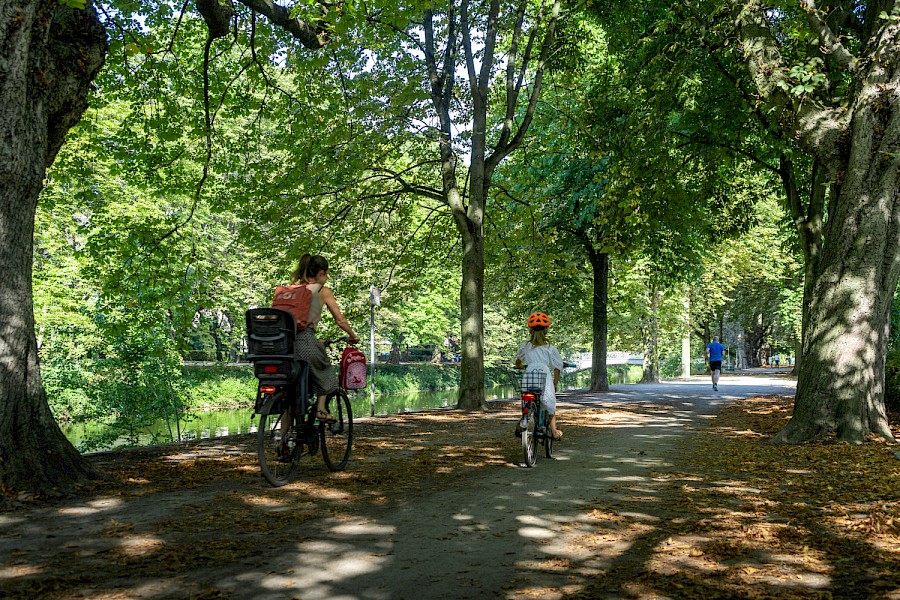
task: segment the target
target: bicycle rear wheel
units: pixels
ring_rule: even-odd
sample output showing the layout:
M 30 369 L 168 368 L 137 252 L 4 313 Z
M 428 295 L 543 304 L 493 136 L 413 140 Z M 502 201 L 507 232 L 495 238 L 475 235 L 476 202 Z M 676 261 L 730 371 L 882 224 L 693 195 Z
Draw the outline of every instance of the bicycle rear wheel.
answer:
M 289 426 L 282 427 L 283 419 L 283 414 L 261 414 L 257 434 L 257 446 L 258 458 L 262 474 L 267 481 L 274 487 L 281 487 L 289 481 L 296 469 L 300 455 L 300 446 L 297 442 L 296 423 L 291 422 Z
M 324 422 L 320 424 L 321 443 L 323 458 L 327 467 L 332 471 L 338 471 L 344 469 L 348 461 L 351 452 L 353 440 L 353 423 L 351 405 L 348 397 L 344 389 L 340 389 L 327 399 L 327 409 L 335 420 L 334 422 Z
M 525 465 L 528 467 L 533 467 L 536 461 L 537 439 L 537 407 L 535 402 L 528 403 L 526 425 L 521 436 Z

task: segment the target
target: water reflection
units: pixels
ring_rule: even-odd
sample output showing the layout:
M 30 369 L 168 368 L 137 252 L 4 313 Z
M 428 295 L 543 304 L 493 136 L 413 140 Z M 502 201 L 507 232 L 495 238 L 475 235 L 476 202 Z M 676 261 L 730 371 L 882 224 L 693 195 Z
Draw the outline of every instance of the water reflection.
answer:
M 205 411 L 190 413 L 181 427 L 181 440 L 206 439 L 238 434 L 255 433 L 257 420 L 250 406 L 243 408 Z M 457 390 L 387 394 L 375 396 L 375 415 L 385 415 L 455 407 L 457 399 Z M 110 427 L 110 421 L 95 420 L 61 426 L 63 431 L 76 448 L 84 450 L 89 440 L 100 438 Z M 162 419 L 145 428 L 145 432 L 139 436 L 140 445 L 146 445 L 171 440 L 173 436 L 169 434 L 169 425 Z M 352 409 L 356 417 L 369 416 L 372 412 L 368 390 L 362 390 L 358 395 L 351 396 Z M 513 399 L 516 395 L 513 386 L 497 386 L 486 389 L 486 399 L 491 400 Z M 583 378 L 560 382 L 562 390 L 583 388 L 587 385 Z M 106 450 L 127 444 L 125 438 L 120 438 L 95 450 Z

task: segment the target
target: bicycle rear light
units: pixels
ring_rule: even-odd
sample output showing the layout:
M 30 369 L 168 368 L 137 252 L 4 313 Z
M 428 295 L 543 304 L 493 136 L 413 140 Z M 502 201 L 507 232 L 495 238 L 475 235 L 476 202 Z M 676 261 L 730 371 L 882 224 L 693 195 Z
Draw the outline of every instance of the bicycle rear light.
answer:
M 264 373 L 277 373 L 278 371 L 278 367 L 274 365 L 268 365 L 264 367 Z
M 264 393 L 269 394 L 275 393 L 276 389 L 276 387 L 271 385 L 263 385 L 265 386 L 260 386 L 259 389 L 260 393 Z
M 534 401 L 536 400 L 536 396 L 534 393 L 526 392 L 521 394 L 523 395 L 521 396 L 522 400 L 527 402 Z

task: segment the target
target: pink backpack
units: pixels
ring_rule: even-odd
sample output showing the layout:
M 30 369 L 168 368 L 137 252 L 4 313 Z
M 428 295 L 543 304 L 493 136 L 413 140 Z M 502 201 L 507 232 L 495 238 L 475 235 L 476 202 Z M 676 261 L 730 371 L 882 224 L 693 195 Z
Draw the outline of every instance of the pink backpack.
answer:
M 340 361 L 340 383 L 342 388 L 349 390 L 365 388 L 367 384 L 366 379 L 367 371 L 366 358 L 363 352 L 353 347 L 347 347 L 343 352 Z

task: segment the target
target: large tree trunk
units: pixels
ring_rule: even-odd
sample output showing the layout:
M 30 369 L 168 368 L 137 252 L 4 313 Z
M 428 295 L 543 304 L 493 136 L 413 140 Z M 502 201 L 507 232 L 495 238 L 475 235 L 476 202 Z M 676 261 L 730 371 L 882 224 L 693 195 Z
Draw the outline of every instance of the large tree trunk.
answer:
M 808 325 L 803 340 L 800 372 L 793 417 L 774 441 L 790 443 L 816 439 L 835 431 L 841 440 L 861 444 L 870 432 L 893 440 L 887 421 L 884 400 L 884 372 L 889 326 L 890 309 L 900 270 L 900 190 L 897 159 L 890 160 L 888 150 L 896 147 L 900 136 L 900 114 L 895 96 L 893 108 L 886 102 L 858 108 L 854 121 L 845 180 L 832 190 L 822 254 L 813 273 Z M 873 90 L 874 97 L 883 95 Z
M 774 441 L 792 443 L 816 439 L 834 431 L 840 439 L 859 444 L 871 432 L 893 440 L 884 413 L 884 366 L 890 305 L 900 270 L 900 180 L 900 152 L 900 7 L 896 2 L 870 3 L 861 20 L 863 37 L 858 49 L 843 45 L 841 31 L 834 32 L 824 12 L 808 1 L 804 7 L 810 30 L 818 36 L 822 55 L 853 82 L 849 87 L 849 107 L 833 97 L 823 102 L 814 95 L 794 99 L 789 90 L 787 61 L 781 57 L 778 37 L 769 23 L 769 4 L 758 0 L 732 1 L 741 44 L 752 82 L 772 124 L 804 148 L 822 171 L 822 180 L 832 182 L 819 259 L 807 267 L 810 289 L 808 322 L 803 334 L 799 376 L 794 415 Z M 884 11 L 888 19 L 875 16 Z
M 0 280 L 0 490 L 5 493 L 64 491 L 97 475 L 66 439 L 50 413 L 41 380 L 34 327 L 32 286 L 33 232 L 35 211 L 46 169 L 53 161 L 68 130 L 82 117 L 90 85 L 103 63 L 107 49 L 106 37 L 91 3 L 83 11 L 60 7 L 55 0 L 21 0 L 0 4 L 0 39 L 3 55 L 0 64 L 0 234 L 0 267 L 5 275 Z
M 592 268 L 593 280 L 592 325 L 593 342 L 592 346 L 591 391 L 598 392 L 608 391 L 609 387 L 607 363 L 608 335 L 608 293 L 609 271 L 609 254 L 598 252 L 589 243 L 586 247 Z

